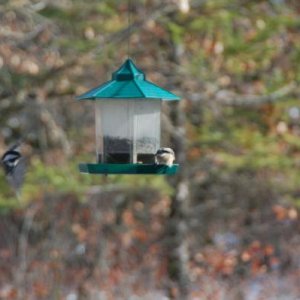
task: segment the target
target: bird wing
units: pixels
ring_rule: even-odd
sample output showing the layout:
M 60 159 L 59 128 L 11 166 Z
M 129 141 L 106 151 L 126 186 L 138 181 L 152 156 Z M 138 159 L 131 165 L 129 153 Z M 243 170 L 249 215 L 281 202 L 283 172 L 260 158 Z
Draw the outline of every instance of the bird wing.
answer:
M 9 184 L 11 185 L 14 190 L 18 192 L 21 188 L 24 182 L 25 173 L 26 169 L 26 163 L 24 158 L 20 158 L 14 169 L 9 173 L 7 177 L 8 179 Z

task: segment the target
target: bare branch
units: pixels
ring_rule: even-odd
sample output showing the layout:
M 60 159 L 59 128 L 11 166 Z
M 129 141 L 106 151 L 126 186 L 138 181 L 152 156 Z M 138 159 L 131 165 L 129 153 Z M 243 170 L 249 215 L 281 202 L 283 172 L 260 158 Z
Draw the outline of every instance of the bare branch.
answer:
M 15 273 L 15 280 L 17 285 L 19 289 L 19 293 L 18 299 L 23 299 L 23 294 L 26 283 L 25 278 L 26 280 L 26 276 L 25 276 L 28 265 L 28 236 L 31 229 L 32 228 L 33 220 L 37 212 L 39 207 L 39 203 L 34 203 L 29 207 L 27 208 L 25 213 L 23 222 L 20 234 L 19 235 L 18 255 L 19 259 L 19 264 L 18 269 Z
M 264 95 L 249 95 L 245 96 L 241 95 L 241 96 L 233 94 L 227 91 L 219 91 L 216 95 L 216 101 L 222 105 L 235 106 L 249 107 L 258 106 L 266 104 L 276 103 L 277 102 L 283 100 L 287 97 L 293 94 L 297 91 L 297 86 L 296 82 L 292 82 L 270 94 Z
M 65 132 L 59 125 L 52 114 L 40 99 L 36 99 L 38 100 L 36 102 L 40 110 L 40 115 L 47 128 L 48 131 L 51 135 L 51 137 L 54 142 L 56 141 L 60 143 L 63 149 L 64 153 L 68 156 L 70 155 L 72 151 L 70 143 L 67 137 Z
M 44 24 L 40 25 L 35 28 L 30 32 L 26 34 L 22 40 L 16 43 L 16 46 L 22 48 L 26 48 L 30 42 L 37 38 L 48 26 L 48 24 Z

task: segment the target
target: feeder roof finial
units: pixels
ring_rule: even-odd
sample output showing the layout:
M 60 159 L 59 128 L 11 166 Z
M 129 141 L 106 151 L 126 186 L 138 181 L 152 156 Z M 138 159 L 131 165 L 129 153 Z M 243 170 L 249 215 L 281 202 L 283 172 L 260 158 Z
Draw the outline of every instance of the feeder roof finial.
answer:
M 143 80 L 145 79 L 145 75 L 142 71 L 137 68 L 131 59 L 127 59 L 124 63 L 118 70 L 114 72 L 112 76 L 112 80 L 122 81 L 127 80 L 135 80 L 133 79 L 139 80 Z

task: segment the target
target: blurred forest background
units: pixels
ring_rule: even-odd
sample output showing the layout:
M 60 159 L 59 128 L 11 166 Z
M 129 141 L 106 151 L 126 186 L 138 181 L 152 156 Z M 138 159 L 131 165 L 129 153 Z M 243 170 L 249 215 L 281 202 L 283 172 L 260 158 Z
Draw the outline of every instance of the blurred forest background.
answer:
M 8 185 L 1 169 L 0 176 L 0 299 L 106 300 L 111 299 L 208 299 L 213 300 L 300 299 L 300 237 L 299 233 L 300 171 L 300 3 L 296 0 L 131 0 L 131 23 L 128 27 L 128 1 L 104 0 L 0 0 L 0 152 L 21 138 L 25 139 L 21 149 L 27 161 L 27 175 L 19 201 Z M 80 174 L 77 168 L 78 162 L 95 162 L 94 115 L 93 103 L 76 102 L 74 97 L 110 79 L 111 74 L 126 59 L 129 35 L 131 56 L 139 68 L 145 71 L 149 80 L 183 97 L 178 104 L 171 103 L 164 107 L 162 145 L 174 147 L 182 171 L 177 176 L 95 176 Z

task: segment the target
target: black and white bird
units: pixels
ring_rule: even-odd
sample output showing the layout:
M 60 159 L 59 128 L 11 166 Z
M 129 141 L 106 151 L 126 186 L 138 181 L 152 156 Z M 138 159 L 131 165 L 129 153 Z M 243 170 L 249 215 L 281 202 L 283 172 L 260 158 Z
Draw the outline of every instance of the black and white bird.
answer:
M 8 149 L 3 155 L 1 159 L 1 162 L 3 166 L 5 173 L 7 179 L 9 183 L 15 191 L 18 194 L 22 186 L 24 181 L 25 169 L 25 161 L 21 154 L 19 149 L 22 143 L 18 143 Z
M 158 164 L 163 165 L 172 166 L 175 159 L 175 154 L 173 150 L 170 148 L 164 147 L 159 149 L 158 149 L 155 155 L 155 163 Z

